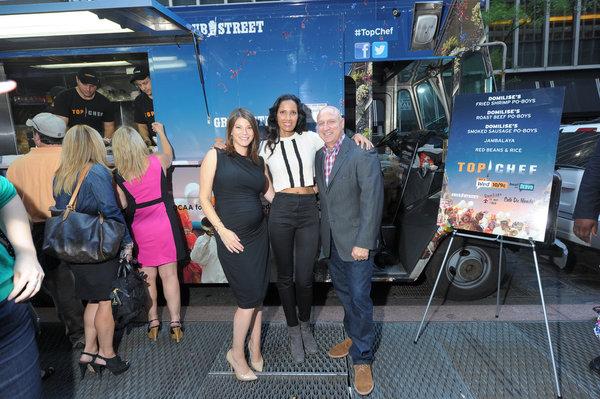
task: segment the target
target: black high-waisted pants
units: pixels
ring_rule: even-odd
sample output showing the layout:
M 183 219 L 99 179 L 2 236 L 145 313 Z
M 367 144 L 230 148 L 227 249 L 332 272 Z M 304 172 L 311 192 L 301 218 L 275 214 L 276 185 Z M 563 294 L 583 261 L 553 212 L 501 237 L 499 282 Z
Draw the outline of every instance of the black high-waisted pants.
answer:
M 279 192 L 275 195 L 269 215 L 269 230 L 270 242 L 277 268 L 277 285 L 288 326 L 292 327 L 298 325 L 299 321 L 309 321 L 313 295 L 313 271 L 318 250 L 319 236 L 319 219 L 317 203 L 315 194 L 292 194 Z

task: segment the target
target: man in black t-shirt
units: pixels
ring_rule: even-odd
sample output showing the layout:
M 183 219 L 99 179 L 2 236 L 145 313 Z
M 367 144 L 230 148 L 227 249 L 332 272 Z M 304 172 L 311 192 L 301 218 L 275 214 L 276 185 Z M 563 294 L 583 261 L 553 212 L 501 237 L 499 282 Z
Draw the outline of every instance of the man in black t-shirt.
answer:
M 155 121 L 154 116 L 152 89 L 152 85 L 148 69 L 142 66 L 134 69 L 133 77 L 131 81 L 140 91 L 140 95 L 137 96 L 134 101 L 134 121 L 136 122 L 139 133 L 143 138 L 147 145 L 156 145 L 155 134 L 152 129 L 151 124 Z
M 79 124 L 85 124 L 94 128 L 104 137 L 105 141 L 110 142 L 115 129 L 113 104 L 104 96 L 96 91 L 99 84 L 99 80 L 95 71 L 85 68 L 79 71 L 76 77 L 76 87 L 61 92 L 55 99 L 53 113 L 62 118 L 66 122 L 69 127 Z

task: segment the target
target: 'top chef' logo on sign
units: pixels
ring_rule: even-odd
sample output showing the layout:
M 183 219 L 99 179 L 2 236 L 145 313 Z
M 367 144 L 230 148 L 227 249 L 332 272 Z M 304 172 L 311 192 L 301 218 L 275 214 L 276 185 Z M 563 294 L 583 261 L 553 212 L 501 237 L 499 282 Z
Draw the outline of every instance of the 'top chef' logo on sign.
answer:
M 458 170 L 459 173 L 465 173 L 463 172 L 480 174 L 493 172 L 499 174 L 527 174 L 532 175 L 536 173 L 538 169 L 538 165 L 534 164 L 514 164 L 494 163 L 490 160 L 488 163 L 480 162 L 473 162 L 461 161 L 457 162 Z
M 195 29 L 200 31 L 205 37 L 224 35 L 251 34 L 262 33 L 265 23 L 263 20 L 245 21 L 218 22 L 212 20 L 207 23 L 197 23 L 192 25 Z

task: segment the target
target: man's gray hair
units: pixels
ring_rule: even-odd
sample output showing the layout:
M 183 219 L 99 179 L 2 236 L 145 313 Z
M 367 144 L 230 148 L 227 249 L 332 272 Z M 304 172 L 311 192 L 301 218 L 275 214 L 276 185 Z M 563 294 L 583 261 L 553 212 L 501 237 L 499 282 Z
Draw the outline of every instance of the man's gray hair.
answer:
M 329 111 L 333 113 L 337 118 L 341 119 L 342 117 L 340 110 L 334 106 L 328 105 L 321 109 L 317 115 L 317 119 L 318 119 L 320 114 L 325 111 Z

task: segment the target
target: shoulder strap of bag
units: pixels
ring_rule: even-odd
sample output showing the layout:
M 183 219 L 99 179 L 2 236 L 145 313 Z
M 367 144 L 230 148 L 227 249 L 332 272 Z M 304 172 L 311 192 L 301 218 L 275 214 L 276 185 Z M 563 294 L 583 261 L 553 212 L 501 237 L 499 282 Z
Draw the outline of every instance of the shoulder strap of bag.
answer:
M 63 218 L 64 220 L 68 216 L 69 212 L 75 210 L 76 202 L 79 191 L 82 184 L 90 170 L 92 165 L 88 163 L 83 169 L 80 174 L 78 180 L 77 184 L 73 192 L 70 200 L 64 213 Z

